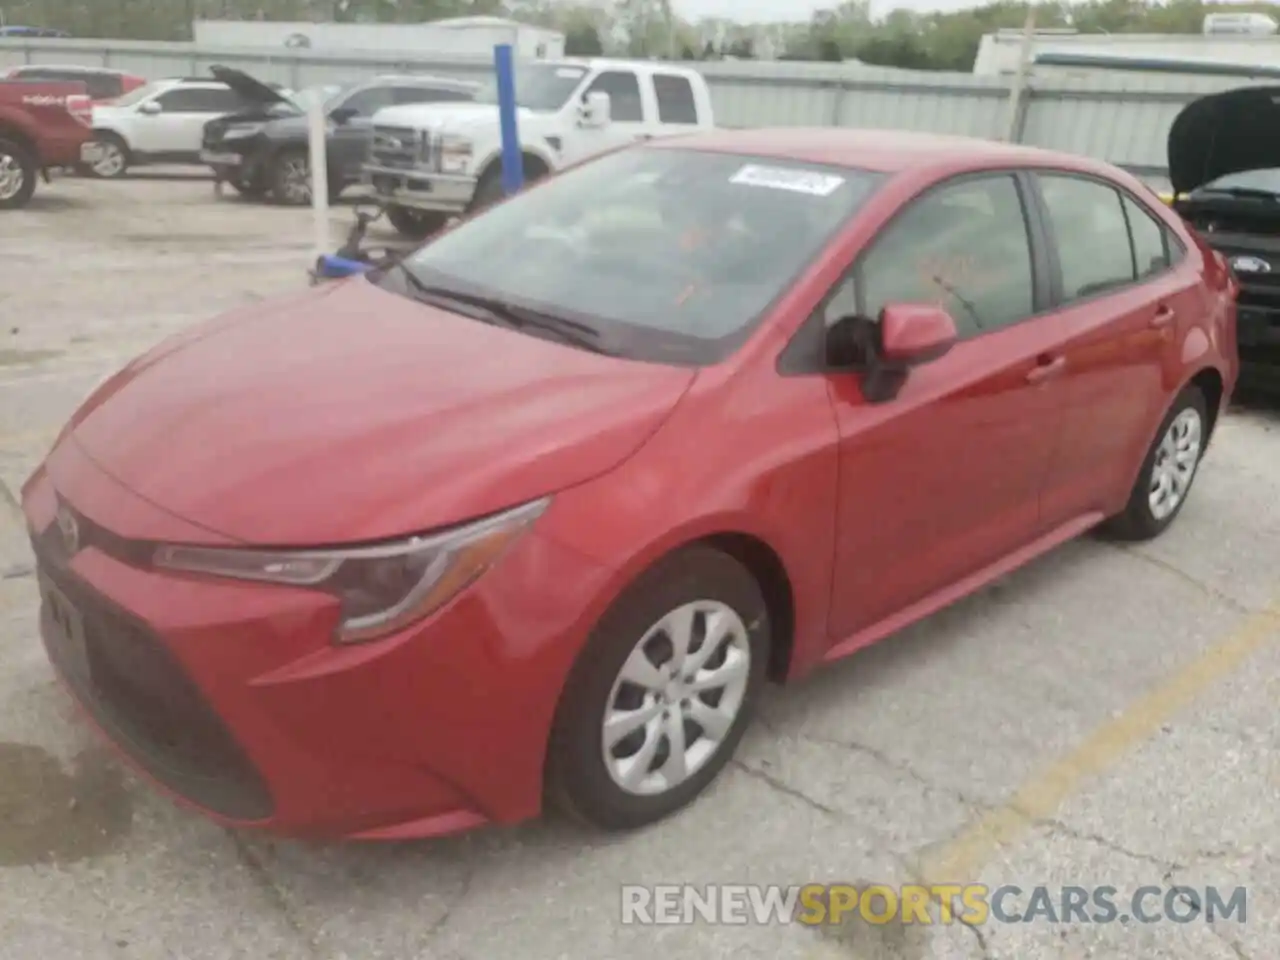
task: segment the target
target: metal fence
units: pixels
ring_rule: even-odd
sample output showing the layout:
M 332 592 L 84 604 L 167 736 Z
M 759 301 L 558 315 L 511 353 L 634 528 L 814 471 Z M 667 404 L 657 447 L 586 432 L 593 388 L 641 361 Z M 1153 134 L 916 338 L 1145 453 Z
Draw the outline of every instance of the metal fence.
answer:
M 737 61 L 694 64 L 708 80 L 718 123 L 731 126 L 816 125 L 904 129 L 997 138 L 1011 134 L 1017 142 L 1080 153 L 1121 165 L 1158 183 L 1166 171 L 1165 138 L 1172 119 L 1184 104 L 1203 94 L 1240 85 L 1242 80 L 1221 77 L 1102 73 L 1092 77 L 1032 76 L 1016 97 L 1010 84 L 998 77 L 883 69 L 841 64 Z M 206 75 L 210 65 L 226 64 L 294 89 L 348 81 L 396 71 L 424 72 L 475 80 L 486 77 L 492 69 L 489 58 L 436 55 L 419 51 L 341 52 L 213 48 L 193 44 L 94 40 L 11 40 L 0 40 L 0 69 L 23 64 L 76 64 L 106 66 L 153 78 Z

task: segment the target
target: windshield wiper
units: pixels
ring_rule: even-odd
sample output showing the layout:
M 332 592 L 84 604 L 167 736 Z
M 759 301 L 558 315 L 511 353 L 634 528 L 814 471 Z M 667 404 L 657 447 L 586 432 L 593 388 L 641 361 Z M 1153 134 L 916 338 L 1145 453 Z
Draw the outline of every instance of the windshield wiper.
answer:
M 480 312 L 478 319 L 499 323 L 516 329 L 531 328 L 551 333 L 564 341 L 596 353 L 611 355 L 600 343 L 601 331 L 587 323 L 513 304 L 501 299 L 428 284 L 401 263 L 401 272 L 417 299 L 450 309 L 462 306 L 467 314 L 476 317 L 476 311 Z

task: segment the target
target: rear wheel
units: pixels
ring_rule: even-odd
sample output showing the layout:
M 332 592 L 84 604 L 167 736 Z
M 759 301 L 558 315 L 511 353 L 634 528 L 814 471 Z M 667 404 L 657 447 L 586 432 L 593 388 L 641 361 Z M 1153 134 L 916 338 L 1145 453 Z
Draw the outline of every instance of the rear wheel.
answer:
M 547 785 L 551 797 L 567 811 L 593 825 L 610 830 L 638 828 L 664 818 L 694 801 L 729 761 L 746 728 L 765 675 L 770 639 L 770 621 L 762 592 L 753 576 L 731 556 L 707 547 L 695 547 L 665 559 L 634 584 L 603 617 L 572 670 L 557 713 L 548 754 Z
M 388 220 L 394 229 L 403 236 L 417 240 L 424 239 L 444 227 L 448 219 L 447 214 L 430 211 L 426 211 L 395 205 L 388 205 L 385 210 Z
M 1208 409 L 1204 394 L 1198 387 L 1188 386 L 1180 392 L 1166 415 L 1146 456 L 1125 510 L 1104 525 L 1103 532 L 1117 539 L 1131 541 L 1150 540 L 1164 532 L 1173 522 L 1183 507 L 1190 492 L 1207 440 L 1209 428 Z
M 31 151 L 15 140 L 0 138 L 0 209 L 15 209 L 24 207 L 30 202 L 35 190 L 39 172 L 38 165 Z
M 105 179 L 114 179 L 122 177 L 127 171 L 131 162 L 131 155 L 127 144 L 118 136 L 108 133 L 96 135 L 95 142 L 97 157 L 88 167 L 89 172 L 94 176 Z

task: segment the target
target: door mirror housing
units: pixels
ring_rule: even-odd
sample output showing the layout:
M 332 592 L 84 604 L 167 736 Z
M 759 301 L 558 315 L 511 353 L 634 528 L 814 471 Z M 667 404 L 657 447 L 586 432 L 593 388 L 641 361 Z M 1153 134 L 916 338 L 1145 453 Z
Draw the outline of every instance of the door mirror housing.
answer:
M 934 304 L 898 303 L 886 305 L 877 320 L 857 315 L 842 316 L 828 329 L 827 340 L 828 365 L 831 370 L 856 370 L 862 372 L 862 392 L 870 402 L 884 402 L 895 398 L 911 368 L 935 361 L 950 350 L 959 337 L 953 317 L 944 309 Z
M 150 100 L 140 105 L 138 111 L 140 114 L 153 116 L 162 113 L 163 109 L 160 103 L 155 100 Z
M 339 107 L 329 112 L 329 119 L 339 125 L 345 124 L 357 116 L 358 112 L 355 108 L 347 107 Z
M 607 92 L 599 91 L 592 91 L 586 95 L 581 114 L 581 125 L 590 128 L 601 128 L 607 126 L 611 121 L 611 98 Z
M 880 316 L 880 335 L 879 356 L 886 365 L 908 368 L 932 362 L 946 354 L 954 345 L 958 337 L 955 321 L 944 308 L 932 304 L 889 304 L 884 307 Z

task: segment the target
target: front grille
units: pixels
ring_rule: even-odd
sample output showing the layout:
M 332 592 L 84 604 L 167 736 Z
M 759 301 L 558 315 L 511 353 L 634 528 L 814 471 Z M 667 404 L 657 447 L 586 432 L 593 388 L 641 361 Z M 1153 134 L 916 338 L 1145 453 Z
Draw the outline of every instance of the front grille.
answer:
M 65 554 L 56 550 L 57 524 L 51 524 L 50 530 L 33 538 L 38 576 L 63 592 L 83 620 L 89 676 L 70 666 L 72 659 L 64 635 L 51 622 L 49 605 L 42 606 L 42 633 L 49 656 L 82 704 L 111 738 L 153 777 L 172 790 L 214 813 L 238 820 L 261 820 L 271 815 L 274 807 L 267 785 L 179 663 L 147 626 L 98 594 L 67 569 Z
M 440 170 L 440 139 L 427 132 L 408 128 L 377 125 L 373 128 L 370 149 L 370 161 L 376 165 L 394 169 L 405 169 L 424 168 L 430 170 Z

